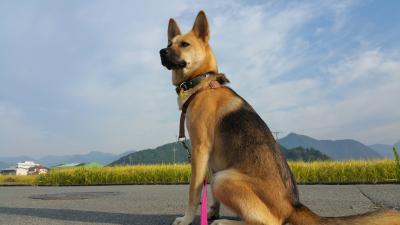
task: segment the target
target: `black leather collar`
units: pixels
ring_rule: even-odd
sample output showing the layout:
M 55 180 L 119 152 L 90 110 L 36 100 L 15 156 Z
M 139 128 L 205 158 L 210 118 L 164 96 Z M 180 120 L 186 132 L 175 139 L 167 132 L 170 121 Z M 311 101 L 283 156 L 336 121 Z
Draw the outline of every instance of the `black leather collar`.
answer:
M 190 80 L 182 82 L 175 88 L 177 94 L 178 94 L 182 91 L 186 91 L 192 88 L 193 88 L 201 82 L 201 81 L 210 76 L 214 74 L 210 72 L 208 72 L 201 75 L 197 76 L 194 78 Z

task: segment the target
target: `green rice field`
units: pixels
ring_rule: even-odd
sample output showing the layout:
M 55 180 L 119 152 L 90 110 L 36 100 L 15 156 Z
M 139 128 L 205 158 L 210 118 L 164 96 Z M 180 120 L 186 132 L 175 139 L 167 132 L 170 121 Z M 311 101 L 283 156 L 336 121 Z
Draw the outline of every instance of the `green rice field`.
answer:
M 189 183 L 191 173 L 189 164 L 179 164 L 175 165 L 169 164 L 161 165 L 142 165 L 86 168 L 73 168 L 57 169 L 51 170 L 47 175 L 27 176 L 0 176 L 0 184 L 5 185 L 53 185 L 57 186 L 70 185 L 95 185 L 140 184 L 185 184 Z M 288 162 L 299 184 L 332 184 L 377 183 L 400 183 L 400 169 L 394 160 L 355 160 L 351 161 L 331 161 L 309 162 Z

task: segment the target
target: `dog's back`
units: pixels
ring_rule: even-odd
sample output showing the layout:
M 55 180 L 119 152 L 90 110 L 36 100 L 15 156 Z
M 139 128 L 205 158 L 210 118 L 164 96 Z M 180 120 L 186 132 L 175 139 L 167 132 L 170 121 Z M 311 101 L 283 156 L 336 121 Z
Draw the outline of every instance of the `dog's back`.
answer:
M 294 178 L 284 157 L 266 124 L 253 108 L 242 98 L 233 91 L 229 90 L 234 93 L 235 97 L 240 99 L 243 103 L 240 107 L 233 111 L 228 113 L 220 118 L 217 131 L 218 139 L 220 139 L 221 148 L 231 168 L 235 168 L 251 176 L 256 177 L 262 181 L 267 181 L 269 190 L 276 188 L 282 188 L 286 189 L 288 197 L 293 204 L 297 204 L 299 200 L 298 193 Z

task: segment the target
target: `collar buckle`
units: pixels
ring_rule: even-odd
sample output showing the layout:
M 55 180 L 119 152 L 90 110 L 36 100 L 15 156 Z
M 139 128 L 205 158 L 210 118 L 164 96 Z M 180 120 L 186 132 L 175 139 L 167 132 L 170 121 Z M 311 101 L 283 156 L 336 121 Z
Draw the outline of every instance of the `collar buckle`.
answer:
M 187 82 L 183 82 L 179 85 L 179 89 L 182 90 L 183 88 L 184 91 L 188 90 L 188 87 Z

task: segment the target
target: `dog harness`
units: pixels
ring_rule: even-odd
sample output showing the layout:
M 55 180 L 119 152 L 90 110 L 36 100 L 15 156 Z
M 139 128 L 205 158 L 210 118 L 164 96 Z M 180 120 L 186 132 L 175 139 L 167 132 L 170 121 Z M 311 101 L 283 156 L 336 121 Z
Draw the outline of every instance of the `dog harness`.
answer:
M 186 143 L 185 128 L 185 121 L 187 109 L 189 105 L 193 100 L 197 94 L 205 90 L 219 88 L 230 81 L 222 74 L 207 73 L 196 77 L 188 81 L 180 83 L 176 89 L 178 96 L 178 104 L 181 110 L 180 122 L 179 131 L 178 142 L 180 142 L 187 151 L 189 164 L 191 161 L 191 153 Z M 201 202 L 201 212 L 200 217 L 201 225 L 208 225 L 207 212 L 207 181 L 204 177 L 203 186 L 203 190 Z M 196 86 L 200 84 L 204 80 L 208 78 L 213 78 L 208 81 L 208 85 L 203 86 L 196 89 Z M 194 92 L 189 93 L 191 90 Z

